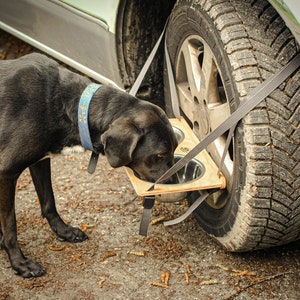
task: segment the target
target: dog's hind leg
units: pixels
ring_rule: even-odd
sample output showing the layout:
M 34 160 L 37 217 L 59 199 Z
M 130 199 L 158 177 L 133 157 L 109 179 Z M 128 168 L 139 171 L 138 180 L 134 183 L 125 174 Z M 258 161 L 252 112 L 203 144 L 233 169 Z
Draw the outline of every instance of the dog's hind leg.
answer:
M 0 175 L 0 226 L 2 234 L 1 240 L 1 244 L 4 249 L 7 253 L 9 257 L 12 267 L 17 274 L 25 278 L 30 277 L 35 277 L 44 275 L 45 273 L 44 269 L 40 265 L 34 261 L 26 258 L 23 254 L 17 241 L 16 219 L 14 201 L 15 203 L 15 191 L 17 176 L 11 177 Z
M 51 174 L 50 157 L 39 161 L 30 167 L 31 174 L 39 199 L 41 207 L 42 216 L 46 218 L 51 228 L 57 235 L 61 239 L 70 242 L 81 242 L 87 239 L 87 235 L 78 228 L 72 227 L 64 223 L 64 222 L 60 217 L 56 209 L 54 196 L 52 187 L 51 178 Z

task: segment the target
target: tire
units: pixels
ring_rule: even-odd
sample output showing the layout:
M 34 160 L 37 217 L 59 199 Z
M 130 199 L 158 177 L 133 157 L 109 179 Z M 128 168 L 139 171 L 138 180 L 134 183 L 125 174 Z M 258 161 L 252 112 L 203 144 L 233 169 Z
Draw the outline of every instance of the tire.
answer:
M 124 86 L 126 90 L 130 90 L 141 70 L 144 64 L 164 27 L 167 18 L 173 6 L 173 0 L 162 1 L 160 0 L 149 1 L 137 0 L 125 0 L 120 2 L 119 10 L 117 20 L 117 30 L 116 34 L 117 42 L 117 52 L 119 67 Z M 158 52 L 145 76 L 137 94 L 138 98 L 151 102 L 164 108 L 164 102 L 163 83 L 162 79 L 163 75 L 163 47 L 161 47 Z
M 261 0 L 257 1 L 216 0 L 197 1 L 179 0 L 173 9 L 169 22 L 166 39 L 175 77 L 182 114 L 189 122 L 200 141 L 210 131 L 214 129 L 232 113 L 251 90 L 273 74 L 295 56 L 299 48 L 287 27 L 268 1 Z M 300 150 L 299 146 L 300 136 L 299 124 L 300 120 L 300 71 L 296 72 L 238 124 L 225 161 L 223 170 L 227 183 L 227 189 L 212 196 L 196 210 L 195 217 L 201 227 L 227 250 L 239 252 L 260 249 L 284 244 L 300 238 Z M 222 136 L 210 145 L 207 149 L 217 164 L 219 164 L 226 136 Z M 200 192 L 194 192 L 188 200 L 191 204 L 198 196 Z M 170 102 L 166 92 L 166 110 L 170 113 Z

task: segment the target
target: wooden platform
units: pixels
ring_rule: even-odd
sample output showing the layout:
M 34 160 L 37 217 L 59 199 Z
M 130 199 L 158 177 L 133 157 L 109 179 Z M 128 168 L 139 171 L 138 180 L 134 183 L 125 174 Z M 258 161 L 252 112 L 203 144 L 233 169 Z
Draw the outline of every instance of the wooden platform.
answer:
M 154 183 L 143 181 L 136 177 L 130 168 L 125 167 L 128 176 L 136 192 L 140 196 L 150 196 L 155 195 L 176 193 L 197 190 L 202 190 L 216 188 L 224 189 L 226 186 L 226 182 L 225 177 L 221 174 L 219 177 L 217 174 L 218 168 L 205 149 L 194 158 L 205 166 L 203 174 L 200 177 L 185 183 L 175 184 L 156 184 L 154 190 L 148 191 L 148 190 Z M 190 151 L 195 146 L 200 142 L 183 118 L 181 120 L 175 119 L 170 119 L 172 126 L 178 129 L 184 134 L 183 140 L 179 144 L 175 151 L 175 155 L 184 155 Z

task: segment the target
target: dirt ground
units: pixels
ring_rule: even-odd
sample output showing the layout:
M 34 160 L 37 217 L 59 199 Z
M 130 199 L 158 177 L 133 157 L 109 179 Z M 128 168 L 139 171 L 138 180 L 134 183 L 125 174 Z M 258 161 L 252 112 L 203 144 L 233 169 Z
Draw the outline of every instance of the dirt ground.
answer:
M 10 266 L 5 252 L 0 249 L 0 299 L 84 299 L 88 300 L 101 299 L 232 299 L 299 299 L 300 242 L 295 243 L 282 247 L 258 252 L 237 254 L 224 251 L 218 244 L 201 230 L 192 217 L 180 224 L 170 227 L 164 227 L 161 222 L 150 226 L 147 238 L 138 234 L 142 208 L 140 201 L 136 196 L 123 169 L 111 169 L 104 157 L 100 158 L 96 172 L 91 176 L 86 170 L 90 153 L 86 153 L 55 156 L 52 160 L 52 168 L 53 184 L 58 210 L 65 221 L 86 231 L 90 239 L 77 245 L 58 241 L 46 222 L 41 218 L 38 200 L 28 170 L 19 179 L 17 187 L 16 203 L 19 240 L 25 255 L 38 261 L 46 269 L 47 274 L 41 278 L 25 279 L 15 275 Z M 0 58 L 7 59 L 23 55 L 33 49 L 0 31 Z M 156 204 L 153 211 L 153 219 L 163 218 L 168 219 L 177 217 L 188 208 L 183 204 Z

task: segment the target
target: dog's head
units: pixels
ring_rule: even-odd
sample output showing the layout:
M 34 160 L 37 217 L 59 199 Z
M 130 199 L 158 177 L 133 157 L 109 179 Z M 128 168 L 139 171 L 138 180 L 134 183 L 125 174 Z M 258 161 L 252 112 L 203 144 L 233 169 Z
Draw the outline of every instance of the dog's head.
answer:
M 167 170 L 174 164 L 174 151 L 177 146 L 177 141 L 171 125 L 164 112 L 156 106 L 149 103 L 143 103 L 142 109 L 132 110 L 128 116 L 118 118 L 110 125 L 108 130 L 101 136 L 101 142 L 104 147 L 104 152 L 111 166 L 114 167 L 126 166 L 131 168 L 140 179 L 154 182 Z

